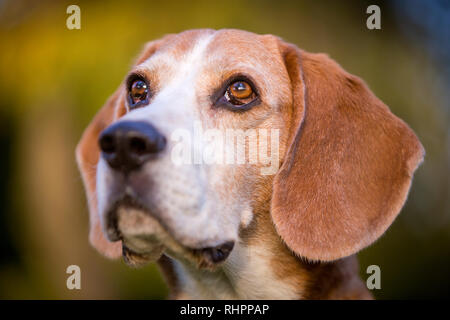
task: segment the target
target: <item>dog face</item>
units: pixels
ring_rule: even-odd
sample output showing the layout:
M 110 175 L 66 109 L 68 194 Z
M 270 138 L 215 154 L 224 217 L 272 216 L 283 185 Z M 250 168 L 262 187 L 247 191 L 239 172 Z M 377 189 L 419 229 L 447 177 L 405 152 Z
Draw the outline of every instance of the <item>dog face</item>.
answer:
M 87 190 L 91 214 L 91 242 L 108 256 L 115 256 L 122 244 L 125 260 L 133 265 L 156 259 L 164 253 L 179 259 L 196 263 L 200 267 L 213 267 L 225 260 L 235 244 L 240 242 L 240 231 L 248 227 L 258 207 L 271 202 L 270 211 L 276 230 L 289 248 L 301 256 L 316 260 L 332 260 L 352 254 L 372 242 L 384 232 L 398 213 L 405 200 L 413 173 L 423 157 L 423 149 L 412 131 L 372 94 L 358 78 L 348 74 L 326 56 L 309 54 L 270 35 L 263 36 L 236 30 L 197 30 L 169 36 L 149 44 L 123 83 L 87 129 L 77 149 L 77 157 Z
M 213 31 L 190 32 L 163 40 L 156 51 L 133 68 L 125 80 L 123 114 L 100 137 L 101 155 L 98 162 L 96 179 L 98 208 L 102 229 L 110 241 L 122 240 L 129 258 L 136 255 L 154 258 L 166 250 L 169 254 L 192 258 L 204 264 L 223 259 L 237 240 L 240 228 L 246 227 L 252 218 L 252 208 L 255 190 L 262 181 L 271 178 L 263 172 L 275 164 L 274 173 L 278 170 L 278 149 L 273 151 L 273 163 L 264 164 L 260 161 L 248 161 L 250 138 L 258 139 L 262 128 L 268 134 L 275 132 L 272 145 L 279 147 L 279 131 L 283 126 L 282 108 L 289 105 L 291 94 L 289 78 L 281 59 L 267 63 L 267 57 L 276 56 L 278 48 L 272 39 L 255 39 L 252 34 L 227 32 L 215 36 Z M 163 145 L 142 163 L 123 153 L 133 154 L 144 153 L 143 157 L 147 157 L 146 150 L 134 151 L 132 143 L 142 143 L 144 149 L 154 143 Z M 234 84 L 252 93 L 241 101 L 233 100 L 231 88 Z M 133 98 L 133 91 L 138 84 L 144 86 L 146 93 L 137 103 Z M 213 156 L 221 159 L 207 162 L 205 148 L 210 148 Z M 247 159 L 239 159 L 238 150 L 247 151 Z M 177 160 L 176 147 L 182 151 Z M 273 80 L 282 85 L 274 85 Z M 202 132 L 203 139 L 197 137 Z

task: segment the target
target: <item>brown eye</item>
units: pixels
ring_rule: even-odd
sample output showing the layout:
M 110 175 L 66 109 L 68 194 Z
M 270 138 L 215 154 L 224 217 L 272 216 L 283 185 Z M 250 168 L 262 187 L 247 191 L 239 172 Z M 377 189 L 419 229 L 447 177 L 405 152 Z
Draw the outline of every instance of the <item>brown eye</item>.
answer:
M 147 83 L 145 81 L 138 79 L 140 80 L 135 80 L 131 85 L 130 89 L 130 93 L 131 103 L 133 107 L 141 102 L 145 102 L 147 100 L 148 96 L 148 92 L 149 92 Z
M 245 104 L 250 102 L 255 99 L 255 94 L 251 86 L 247 82 L 243 81 L 236 81 L 229 86 L 225 94 L 225 98 L 231 103 L 236 105 L 240 105 Z

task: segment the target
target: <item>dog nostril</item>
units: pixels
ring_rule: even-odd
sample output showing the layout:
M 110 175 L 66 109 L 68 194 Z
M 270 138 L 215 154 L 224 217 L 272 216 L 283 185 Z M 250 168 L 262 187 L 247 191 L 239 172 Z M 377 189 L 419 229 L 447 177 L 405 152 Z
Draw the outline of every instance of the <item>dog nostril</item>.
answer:
M 129 142 L 129 147 L 131 152 L 137 154 L 137 155 L 141 155 L 147 153 L 147 144 L 145 140 L 139 137 L 132 137 Z
M 100 147 L 103 152 L 108 153 L 114 153 L 116 150 L 115 142 L 114 138 L 110 135 L 104 135 L 100 140 Z

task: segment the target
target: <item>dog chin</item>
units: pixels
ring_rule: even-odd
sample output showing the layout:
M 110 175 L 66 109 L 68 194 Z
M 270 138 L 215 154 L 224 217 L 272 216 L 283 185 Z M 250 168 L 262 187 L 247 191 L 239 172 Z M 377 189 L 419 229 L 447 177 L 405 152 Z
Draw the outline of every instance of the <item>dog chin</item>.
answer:
M 139 206 L 130 206 L 128 201 L 123 204 L 116 206 L 117 226 L 118 233 L 123 245 L 123 259 L 129 266 L 138 267 L 157 260 L 164 254 L 168 254 L 174 258 L 193 260 L 199 260 L 194 253 L 195 251 L 184 246 L 175 240 L 165 229 L 157 219 L 150 214 L 147 209 Z
M 198 268 L 213 269 L 225 261 L 233 247 L 234 241 L 225 241 L 218 246 L 212 247 L 207 247 L 193 248 L 185 246 L 175 239 L 151 213 L 144 207 L 139 205 L 135 202 L 125 201 L 116 203 L 114 215 L 115 220 L 111 225 L 115 231 L 113 237 L 118 240 L 122 240 L 124 261 L 129 265 L 134 267 L 138 267 L 157 260 L 164 254 L 176 259 L 195 264 Z
M 144 264 L 158 260 L 164 252 L 165 248 L 161 240 L 164 236 L 164 231 L 162 227 L 156 219 L 152 217 L 149 213 L 141 209 L 123 205 L 117 207 L 117 228 L 120 234 L 123 246 L 123 256 L 126 263 L 132 266 L 140 266 Z

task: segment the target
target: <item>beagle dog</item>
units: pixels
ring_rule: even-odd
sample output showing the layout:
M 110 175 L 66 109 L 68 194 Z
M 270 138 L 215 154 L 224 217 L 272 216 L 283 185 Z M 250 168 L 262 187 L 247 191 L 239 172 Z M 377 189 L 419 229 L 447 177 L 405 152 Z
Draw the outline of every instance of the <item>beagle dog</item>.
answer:
M 356 253 L 379 238 L 398 215 L 407 197 L 413 174 L 423 159 L 424 149 L 413 131 L 370 91 L 361 79 L 348 73 L 326 55 L 309 53 L 272 35 L 259 35 L 245 31 L 204 29 L 172 34 L 147 44 L 124 81 L 87 127 L 76 149 L 77 160 L 87 194 L 90 213 L 90 243 L 110 259 L 122 256 L 127 264 L 136 267 L 152 261 L 157 262 L 169 286 L 173 299 L 371 299 L 371 294 L 359 277 Z M 270 139 L 278 143 L 265 146 L 276 169 L 267 171 L 268 164 L 260 161 L 209 161 L 192 161 L 191 149 L 205 148 L 205 141 L 196 141 L 181 162 L 175 160 L 174 149 L 187 144 L 179 144 L 177 132 L 192 137 L 196 127 L 217 133 L 254 130 L 261 146 Z M 239 146 L 250 147 L 249 137 L 244 137 Z

